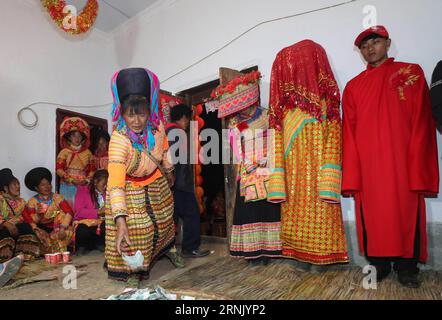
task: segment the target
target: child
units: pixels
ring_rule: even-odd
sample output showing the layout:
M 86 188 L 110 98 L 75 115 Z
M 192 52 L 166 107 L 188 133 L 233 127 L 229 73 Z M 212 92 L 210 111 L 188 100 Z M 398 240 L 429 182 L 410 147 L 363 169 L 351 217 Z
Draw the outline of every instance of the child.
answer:
M 75 214 L 74 219 L 74 232 L 75 236 L 74 245 L 79 249 L 78 254 L 85 251 L 90 251 L 96 248 L 100 250 L 104 251 L 105 239 L 105 224 L 104 220 L 105 210 L 105 203 L 107 183 L 109 174 L 107 170 L 97 170 L 94 175 L 89 186 L 80 187 L 77 192 L 74 210 Z

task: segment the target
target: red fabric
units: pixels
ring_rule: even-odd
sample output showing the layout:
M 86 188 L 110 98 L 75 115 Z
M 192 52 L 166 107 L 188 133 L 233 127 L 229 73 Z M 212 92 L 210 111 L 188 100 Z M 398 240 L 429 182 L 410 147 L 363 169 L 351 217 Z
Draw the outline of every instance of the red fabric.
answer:
M 340 119 L 340 92 L 328 60 L 325 50 L 318 44 L 310 40 L 305 40 L 290 47 L 283 49 L 277 56 L 272 68 L 269 119 L 271 128 L 281 130 L 283 119 L 286 111 L 298 108 L 308 113 L 317 119 L 322 122 L 325 115 L 327 120 Z M 325 100 L 327 105 L 324 110 L 323 101 Z
M 23 209 L 22 215 L 24 222 L 29 223 L 33 223 L 32 215 L 33 213 L 29 207 L 27 206 Z
M 66 200 L 62 200 L 60 203 L 59 207 L 63 212 L 72 216 L 73 218 L 74 214 L 73 210 L 69 204 Z
M 349 83 L 345 90 L 343 100 L 344 121 L 343 136 L 343 194 L 354 195 L 356 200 L 357 222 L 360 250 L 364 253 L 363 239 L 363 222 L 367 233 L 367 254 L 372 257 L 392 257 L 413 258 L 415 234 L 419 213 L 421 249 L 420 261 L 426 263 L 428 256 L 424 194 L 435 194 L 439 193 L 439 174 L 435 124 L 432 118 L 429 91 L 421 66 L 397 62 L 390 59 L 378 68 L 369 68 Z
M 87 219 L 99 219 L 98 215 L 99 211 L 96 207 L 94 202 L 91 196 L 88 186 L 78 186 L 74 204 L 74 213 L 75 211 L 74 221 L 77 221 Z
M 367 37 L 373 34 L 375 34 L 385 38 L 389 38 L 389 34 L 387 30 L 384 26 L 373 26 L 364 31 L 356 38 L 355 42 L 355 46 L 360 47 L 362 43 L 363 40 Z

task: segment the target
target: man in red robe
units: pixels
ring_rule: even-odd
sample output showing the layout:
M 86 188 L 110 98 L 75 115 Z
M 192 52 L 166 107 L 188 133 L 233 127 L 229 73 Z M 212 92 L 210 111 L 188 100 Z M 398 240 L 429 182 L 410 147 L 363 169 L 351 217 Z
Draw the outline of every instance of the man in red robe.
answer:
M 356 204 L 356 219 L 360 250 L 365 255 L 372 266 L 376 267 L 378 281 L 385 279 L 391 272 L 393 263 L 400 283 L 406 287 L 415 288 L 420 287 L 418 263 L 426 263 L 428 255 L 426 225 L 425 196 L 437 194 L 439 190 L 439 174 L 435 123 L 432 116 L 429 90 L 424 73 L 419 65 L 399 62 L 387 56 L 391 41 L 386 27 L 378 26 L 364 31 L 356 40 L 355 44 L 368 64 L 367 70 L 349 82 L 345 90 L 343 100 L 344 122 L 343 135 L 343 194 L 354 196 Z

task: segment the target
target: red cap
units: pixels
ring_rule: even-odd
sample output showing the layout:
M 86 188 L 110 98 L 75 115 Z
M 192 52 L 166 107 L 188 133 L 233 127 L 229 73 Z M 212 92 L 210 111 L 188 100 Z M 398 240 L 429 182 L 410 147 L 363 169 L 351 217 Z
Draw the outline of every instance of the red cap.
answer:
M 389 34 L 387 30 L 384 26 L 374 26 L 364 31 L 357 37 L 355 41 L 355 45 L 359 48 L 360 48 L 362 41 L 367 37 L 373 34 L 375 34 L 385 38 L 389 38 Z

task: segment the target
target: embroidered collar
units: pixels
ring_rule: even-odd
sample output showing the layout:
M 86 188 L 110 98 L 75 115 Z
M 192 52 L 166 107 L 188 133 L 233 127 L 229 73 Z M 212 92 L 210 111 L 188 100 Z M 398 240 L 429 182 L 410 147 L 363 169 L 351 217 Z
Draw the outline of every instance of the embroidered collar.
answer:
M 38 194 L 33 197 L 39 202 L 37 203 L 43 203 L 49 205 L 51 205 L 54 201 L 54 193 L 51 193 L 48 199 L 46 199 Z
M 373 66 L 369 64 L 368 63 L 367 70 L 371 71 L 372 70 L 378 70 L 378 69 L 383 67 L 386 66 L 391 65 L 395 60 L 395 58 L 388 58 L 385 62 L 377 67 L 373 67 Z
M 82 151 L 84 150 L 83 145 L 83 144 L 78 145 L 80 146 L 74 146 L 71 144 L 69 144 L 69 149 L 70 149 L 75 152 L 77 152 L 77 153 Z

